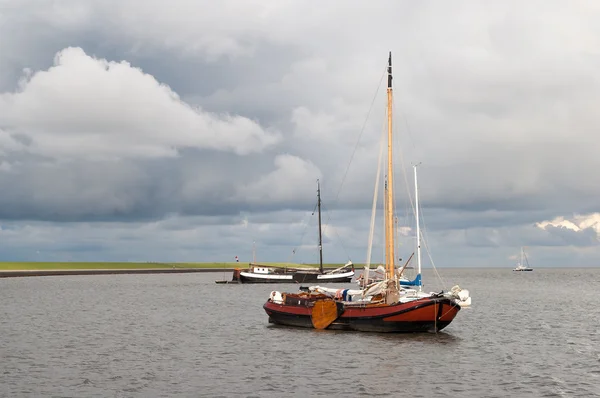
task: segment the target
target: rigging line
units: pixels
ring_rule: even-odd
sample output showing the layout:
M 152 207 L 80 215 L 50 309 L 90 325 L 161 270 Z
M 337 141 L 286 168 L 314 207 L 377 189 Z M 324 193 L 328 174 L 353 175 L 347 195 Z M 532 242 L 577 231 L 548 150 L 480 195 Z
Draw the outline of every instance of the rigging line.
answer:
M 400 153 L 400 162 L 402 166 L 404 180 L 408 199 L 410 207 L 415 215 L 416 213 L 416 204 L 413 198 L 409 184 L 407 174 L 405 170 L 404 158 L 402 150 L 402 146 L 398 144 L 398 148 Z M 421 228 L 421 233 L 422 243 L 425 248 L 435 273 L 445 289 L 445 285 L 443 280 L 439 274 L 436 268 L 431 255 L 427 241 L 425 238 L 425 228 Z M 406 126 L 414 148 L 415 148 L 414 144 L 408 123 L 407 118 L 402 114 Z M 420 220 L 415 219 L 415 223 L 419 222 L 422 219 L 424 224 L 424 218 L 422 212 L 420 212 Z M 393 105 L 395 114 L 396 112 L 397 114 L 395 105 L 397 101 L 394 101 Z M 420 209 L 423 207 L 419 205 Z
M 382 129 L 382 132 L 380 142 L 380 148 L 378 161 L 378 165 L 375 182 L 373 202 L 372 203 L 372 211 L 370 223 L 369 235 L 366 261 L 365 265 L 367 277 L 366 277 L 368 281 L 368 270 L 370 266 L 373 240 L 374 231 L 375 227 L 376 211 L 380 179 L 381 175 L 381 170 L 383 162 L 384 144 L 385 133 L 385 129 Z
M 308 228 L 310 224 L 310 219 L 314 214 L 317 208 L 318 204 L 315 204 L 311 216 L 309 217 L 309 221 L 305 223 L 303 231 L 300 240 L 300 246 L 302 246 L 303 240 Z M 298 248 L 298 244 L 297 246 L 293 247 L 292 252 L 288 258 L 288 262 L 289 264 L 296 253 Z
M 408 121 L 408 119 L 404 113 L 400 113 L 401 116 L 404 122 L 410 141 L 411 144 L 413 149 L 417 149 L 416 148 L 412 134 Z M 394 112 L 396 115 L 395 106 L 396 102 L 394 100 L 394 103 L 392 104 L 394 108 Z
M 433 269 L 441 284 L 443 289 L 446 290 L 446 285 L 444 280 L 439 273 L 431 255 L 431 251 L 428 245 L 428 236 L 426 239 L 426 234 L 428 234 L 428 229 L 427 229 L 424 217 L 422 210 L 420 213 L 420 217 L 422 220 L 422 229 L 421 227 L 422 243 L 424 244 L 426 251 L 431 263 Z M 420 206 L 421 210 L 423 208 Z
M 425 220 L 424 214 L 423 210 L 419 212 L 420 217 L 420 221 L 422 221 L 422 225 L 420 229 L 420 234 L 422 239 L 422 243 L 424 247 L 433 269 L 441 284 L 443 289 L 445 289 L 445 282 L 439 273 L 432 257 L 430 249 L 428 243 L 428 231 Z M 412 197 L 409 193 L 410 202 L 414 213 L 416 213 L 415 203 L 413 202 Z M 419 206 L 419 209 L 422 210 L 422 206 Z M 419 222 L 419 220 L 415 220 L 415 222 Z
M 377 98 L 378 93 L 382 84 L 381 84 L 384 78 L 387 73 L 387 62 L 382 74 L 378 85 L 372 100 L 368 111 L 358 137 L 349 161 L 336 195 L 333 202 L 335 204 L 337 204 L 340 194 L 348 174 L 348 173 L 362 136 L 365 130 L 367 123 L 375 102 Z M 328 224 L 330 220 L 331 215 L 328 215 L 329 218 L 327 219 L 326 224 Z
M 399 158 L 406 190 L 410 205 L 412 209 L 414 215 L 414 206 L 411 193 L 411 189 L 409 183 L 407 175 L 406 170 L 404 159 L 405 158 L 402 146 L 400 142 L 400 128 L 394 123 L 394 130 L 399 134 L 394 134 L 394 142 L 395 146 L 398 150 L 398 155 L 393 158 Z M 397 213 L 397 199 L 396 190 L 397 188 L 395 183 L 396 181 L 394 176 L 393 184 L 394 190 L 394 209 L 396 215 Z M 414 143 L 410 134 L 410 130 L 408 126 L 407 120 L 403 112 L 402 115 L 409 134 L 410 139 L 414 149 Z M 396 110 L 396 101 L 393 101 L 392 105 L 394 114 L 399 114 Z M 397 241 L 399 235 L 396 227 L 394 231 L 394 235 Z
M 402 167 L 404 179 L 407 195 L 414 215 L 416 212 L 415 203 L 412 196 L 406 172 L 405 173 L 404 155 L 402 150 L 402 146 L 398 144 L 400 162 Z M 431 262 L 432 266 L 442 285 L 445 289 L 445 283 L 439 274 L 437 269 L 435 266 L 428 244 L 428 239 L 425 239 L 426 231 L 425 225 L 421 229 L 421 236 L 429 258 Z M 408 119 L 404 113 L 400 113 L 404 122 L 413 149 L 416 148 L 408 120 Z M 394 114 L 398 114 L 396 107 L 397 100 L 392 103 Z M 425 223 L 423 214 L 420 211 L 420 219 Z M 395 136 L 399 143 L 399 135 L 395 135 Z M 397 199 L 395 195 L 393 199 Z M 419 220 L 415 220 L 415 222 L 419 222 Z
M 348 259 L 348 260 L 352 261 L 351 260 L 350 256 L 345 246 L 341 237 L 338 233 L 336 229 L 334 227 L 334 232 L 338 238 L 341 246 L 345 253 Z M 322 203 L 321 205 L 322 209 L 324 209 L 328 214 L 329 212 L 329 211 Z M 323 230 L 325 230 L 324 228 Z
M 396 173 L 393 173 L 392 179 L 393 187 L 393 204 L 392 202 L 395 218 L 395 224 L 392 233 L 394 238 L 394 242 L 399 243 L 398 237 L 397 222 L 398 207 L 397 205 L 398 201 L 398 197 L 397 192 L 399 192 L 396 183 Z M 395 162 L 396 158 L 400 158 L 400 162 L 402 166 L 402 173 L 406 182 L 406 176 L 403 159 L 404 157 L 400 143 L 399 134 L 393 134 L 393 140 L 392 145 L 396 144 L 395 146 L 398 151 L 398 156 L 394 156 L 393 162 L 394 170 L 397 162 Z M 399 258 L 398 254 L 400 251 L 400 247 L 398 247 L 398 253 L 395 252 L 396 257 Z M 398 129 L 394 123 L 393 128 L 397 131 Z M 391 106 L 394 106 L 395 102 L 394 100 Z M 392 111 L 396 114 L 395 110 Z M 394 261 L 395 264 L 395 258 Z
M 386 249 L 385 244 L 385 216 L 386 212 L 385 208 L 386 204 L 386 199 L 385 201 L 386 194 L 385 190 L 387 189 L 387 173 L 382 173 L 379 177 L 379 183 L 383 188 L 383 193 L 381 196 L 381 202 L 378 201 L 377 205 L 382 205 L 383 210 L 380 222 L 381 232 L 379 243 L 377 246 L 381 251 L 379 255 L 379 261 L 375 261 L 378 265 L 384 262 Z M 387 110 L 384 110 L 384 114 L 383 123 L 381 127 L 382 142 L 381 143 L 385 145 L 387 132 L 387 119 L 385 116 Z M 383 168 L 384 161 L 383 155 L 379 162 Z
M 400 134 L 394 134 L 394 142 L 395 146 L 398 150 L 398 154 L 397 158 L 399 158 L 406 190 L 411 209 L 413 210 L 413 214 L 415 214 L 415 209 L 411 192 L 411 190 L 407 175 L 406 170 L 404 159 L 405 158 L 401 143 L 400 142 Z M 397 200 L 395 178 L 394 179 L 394 205 L 394 210 L 397 215 Z M 392 104 L 394 114 L 397 114 L 396 107 L 396 100 Z M 399 128 L 395 123 L 394 130 L 399 133 Z M 395 231 L 394 234 L 397 239 L 398 236 L 398 231 Z M 402 113 L 402 115 L 406 124 L 406 119 Z M 410 137 L 411 141 L 412 143 L 412 137 Z M 413 145 L 414 148 L 414 142 Z
M 385 238 L 386 232 L 386 218 L 385 220 L 386 208 L 387 202 L 385 198 L 387 194 L 386 189 L 387 191 L 387 179 L 388 177 L 386 173 L 383 177 L 384 190 L 382 197 L 382 206 L 383 210 L 381 220 L 381 247 L 380 245 L 381 251 L 381 257 L 379 263 L 385 263 L 386 249 L 387 251 Z
M 381 236 L 385 240 L 385 208 L 385 191 L 387 184 L 387 173 L 379 173 L 377 179 L 376 185 L 384 187 L 384 191 L 381 197 L 381 203 L 377 198 L 377 205 L 383 204 L 383 211 L 381 219 Z M 387 120 L 384 120 L 382 127 L 382 136 L 380 140 L 380 145 L 385 145 L 385 139 L 387 131 Z M 377 246 L 381 251 L 380 255 L 380 259 L 385 258 L 385 254 L 386 248 L 384 242 L 382 245 L 381 239 Z M 383 154 L 378 161 L 378 169 L 383 166 L 384 162 Z M 380 263 L 382 261 L 375 261 Z
M 421 228 L 421 233 L 422 239 L 428 255 L 435 273 L 442 284 L 442 286 L 445 290 L 445 284 L 442 278 L 438 272 L 437 268 L 434 263 L 428 244 L 428 239 L 425 239 L 425 235 L 427 234 L 427 230 L 423 224 L 423 228 Z M 416 149 L 416 147 L 412 134 L 408 120 L 402 112 L 402 119 L 404 120 L 405 124 L 413 149 Z M 412 195 L 408 187 L 408 183 L 406 173 L 403 173 L 405 181 L 407 188 L 407 194 L 414 214 L 415 211 L 415 206 Z M 424 212 L 420 212 L 420 217 L 424 224 L 425 224 L 423 213 Z M 404 169 L 403 156 L 400 157 L 401 160 L 403 169 Z M 395 114 L 396 113 L 395 109 L 396 101 L 394 101 L 393 105 Z M 400 151 L 402 154 L 402 150 L 400 146 Z M 421 208 L 423 206 L 418 206 Z
M 398 144 L 400 161 L 403 172 L 402 174 L 403 174 L 405 185 L 406 191 L 409 199 L 410 205 L 414 213 L 415 209 L 413 199 L 411 192 L 411 188 L 407 177 L 406 169 L 404 161 L 404 154 L 402 150 L 402 146 Z M 394 108 L 394 113 L 397 113 L 395 105 L 396 103 L 395 101 L 392 105 Z M 411 137 L 411 141 L 413 144 L 413 150 L 414 148 L 414 142 L 412 142 L 412 138 Z M 406 121 L 406 119 L 403 113 L 402 114 L 403 116 Z M 409 137 L 410 135 L 410 130 L 409 132 Z M 398 137 L 399 135 L 395 136 Z
M 376 91 L 374 95 L 372 100 L 364 122 L 361 129 L 349 161 L 348 165 L 342 178 L 342 181 L 339 188 L 334 201 L 337 203 L 342 188 L 348 174 L 349 169 L 355 155 L 362 136 L 364 132 L 371 112 L 381 86 L 381 81 L 382 83 L 384 77 L 387 72 L 387 64 L 382 74 Z

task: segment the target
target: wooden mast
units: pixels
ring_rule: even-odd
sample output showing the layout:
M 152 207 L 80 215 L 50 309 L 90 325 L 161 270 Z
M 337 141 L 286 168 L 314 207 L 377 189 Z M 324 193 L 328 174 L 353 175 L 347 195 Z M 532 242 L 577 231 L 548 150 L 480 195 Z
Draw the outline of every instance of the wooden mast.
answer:
M 319 238 L 319 269 L 321 274 L 323 274 L 323 258 L 322 243 L 321 210 L 320 182 L 317 178 L 318 191 L 317 189 L 318 207 L 318 216 Z
M 390 51 L 388 61 L 388 66 L 387 70 L 388 74 L 387 99 L 388 133 L 388 159 L 386 203 L 385 209 L 386 211 L 385 227 L 386 237 L 386 271 L 388 279 L 393 279 L 395 274 L 394 269 L 395 265 L 394 256 L 394 242 L 393 211 L 393 178 L 392 125 L 392 60 Z

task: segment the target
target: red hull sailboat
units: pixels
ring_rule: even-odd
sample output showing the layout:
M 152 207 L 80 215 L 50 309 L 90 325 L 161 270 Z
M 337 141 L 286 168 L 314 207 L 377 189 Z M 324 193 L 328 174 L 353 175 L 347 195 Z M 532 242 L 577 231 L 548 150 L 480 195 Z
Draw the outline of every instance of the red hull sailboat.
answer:
M 400 301 L 391 304 L 381 303 L 354 303 L 337 300 L 326 294 L 307 292 L 280 294 L 276 293 L 264 304 L 264 308 L 269 317 L 269 322 L 284 325 L 322 329 L 363 331 L 368 332 L 438 332 L 450 324 L 461 308 L 456 300 L 443 294 L 429 296 L 404 302 Z
M 391 52 L 388 59 L 387 114 L 388 129 L 387 140 L 387 175 L 384 200 L 386 249 L 385 254 L 385 279 L 357 290 L 345 289 L 334 289 L 317 286 L 310 287 L 305 291 L 290 293 L 272 292 L 264 307 L 271 323 L 292 326 L 322 329 L 350 330 L 370 332 L 438 332 L 450 324 L 463 306 L 471 305 L 468 291 L 456 286 L 449 292 L 427 293 L 422 291 L 421 276 L 421 257 L 417 177 L 416 164 L 414 168 L 415 196 L 415 216 L 416 222 L 418 274 L 416 280 L 418 286 L 403 287 L 400 282 L 401 275 L 396 272 L 394 249 L 394 229 L 392 131 L 392 64 Z

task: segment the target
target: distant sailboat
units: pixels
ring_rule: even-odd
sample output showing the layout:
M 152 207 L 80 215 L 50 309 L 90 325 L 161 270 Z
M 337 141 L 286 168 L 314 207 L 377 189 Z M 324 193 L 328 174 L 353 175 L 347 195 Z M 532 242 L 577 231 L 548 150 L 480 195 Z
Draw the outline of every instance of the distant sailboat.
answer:
M 524 251 L 524 247 L 521 247 L 520 260 L 519 264 L 517 262 L 517 267 L 512 270 L 514 271 L 533 271 L 533 268 L 530 267 L 526 256 Z M 527 266 L 524 265 L 524 259 L 527 264 Z
M 323 267 L 323 254 L 322 239 L 321 216 L 321 193 L 319 180 L 317 180 L 317 203 L 318 211 L 319 269 L 305 267 L 291 266 L 277 266 L 265 264 L 257 264 L 253 254 L 253 261 L 247 269 L 235 268 L 233 274 L 232 281 L 240 283 L 347 283 L 351 281 L 355 273 L 353 263 L 350 261 L 344 265 L 333 270 L 326 271 Z

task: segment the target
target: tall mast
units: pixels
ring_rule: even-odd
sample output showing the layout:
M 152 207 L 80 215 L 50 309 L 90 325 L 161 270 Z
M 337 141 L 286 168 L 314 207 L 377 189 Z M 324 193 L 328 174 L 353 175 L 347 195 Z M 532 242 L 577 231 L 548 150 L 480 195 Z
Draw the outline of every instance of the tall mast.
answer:
M 421 275 L 421 236 L 420 231 L 419 208 L 418 186 L 417 177 L 417 168 L 418 164 L 413 165 L 414 171 L 415 207 L 416 234 L 417 236 L 417 257 L 418 271 L 418 275 Z M 419 283 L 419 290 L 420 292 L 423 286 Z
M 393 279 L 395 274 L 394 265 L 394 250 L 393 203 L 393 178 L 392 125 L 392 101 L 393 97 L 392 86 L 392 64 L 391 53 L 390 51 L 388 61 L 388 66 L 387 70 L 388 74 L 387 99 L 388 133 L 388 159 L 386 203 L 385 209 L 386 211 L 386 221 L 385 225 L 386 237 L 386 269 L 388 279 Z
M 523 266 L 523 258 L 524 250 L 522 246 L 521 248 L 521 252 L 520 265 Z
M 321 220 L 321 203 L 320 188 L 320 184 L 319 180 L 317 180 L 318 190 L 317 189 L 318 209 L 318 216 L 319 238 L 319 266 L 320 272 L 322 275 L 323 271 L 323 262 L 322 241 Z

